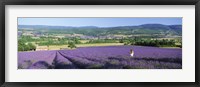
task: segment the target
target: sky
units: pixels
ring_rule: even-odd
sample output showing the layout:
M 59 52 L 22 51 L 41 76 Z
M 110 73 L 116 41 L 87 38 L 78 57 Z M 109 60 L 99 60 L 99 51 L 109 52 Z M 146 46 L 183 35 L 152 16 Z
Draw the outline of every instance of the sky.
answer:
M 145 24 L 158 24 L 171 25 L 182 24 L 182 19 L 181 17 L 167 18 L 166 17 L 164 18 L 132 18 L 107 18 L 103 17 L 105 18 L 18 18 L 18 25 L 41 25 L 58 26 L 72 26 L 76 27 L 85 26 L 89 26 L 106 27 L 123 26 L 133 26 Z

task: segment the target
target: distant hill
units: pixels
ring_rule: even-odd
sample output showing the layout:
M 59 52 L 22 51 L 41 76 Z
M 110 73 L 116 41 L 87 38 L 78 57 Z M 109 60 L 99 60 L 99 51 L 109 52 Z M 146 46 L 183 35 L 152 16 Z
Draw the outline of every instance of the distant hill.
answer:
M 73 33 L 89 35 L 97 35 L 114 34 L 127 34 L 125 35 L 134 34 L 161 34 L 172 35 L 176 35 L 181 36 L 182 34 L 182 25 L 172 25 L 154 24 L 142 24 L 144 25 L 132 26 L 123 26 L 109 27 L 105 27 L 87 26 L 76 27 L 70 26 L 55 26 L 37 25 L 18 25 L 18 29 L 29 29 L 38 31 L 42 30 L 51 33 Z
M 178 34 L 182 35 L 182 25 L 170 25 L 172 26 L 168 26 L 173 30 L 176 31 Z
M 54 26 L 40 25 L 18 25 L 18 29 L 70 29 L 81 28 L 85 29 L 83 28 L 99 28 L 95 26 L 85 26 L 79 27 L 65 26 Z

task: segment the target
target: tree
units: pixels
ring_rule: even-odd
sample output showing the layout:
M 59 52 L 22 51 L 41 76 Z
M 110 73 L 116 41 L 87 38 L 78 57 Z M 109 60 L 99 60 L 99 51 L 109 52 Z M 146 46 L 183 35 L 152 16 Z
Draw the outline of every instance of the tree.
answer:
M 73 38 L 74 43 L 76 44 L 80 44 L 81 43 L 78 38 Z
M 23 39 L 19 39 L 18 42 L 18 51 L 25 51 L 25 46 L 26 48 L 25 41 Z
M 76 48 L 75 43 L 73 42 L 69 42 L 68 45 L 68 47 L 72 49 L 72 48 Z
M 29 49 L 30 50 L 35 50 L 36 48 L 36 46 L 31 43 L 28 43 Z

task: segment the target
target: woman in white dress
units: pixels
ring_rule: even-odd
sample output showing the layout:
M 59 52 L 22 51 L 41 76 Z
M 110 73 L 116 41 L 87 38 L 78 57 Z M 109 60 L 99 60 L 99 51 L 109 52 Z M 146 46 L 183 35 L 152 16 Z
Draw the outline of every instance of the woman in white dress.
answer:
M 130 56 L 133 57 L 134 56 L 134 52 L 132 48 L 130 51 Z

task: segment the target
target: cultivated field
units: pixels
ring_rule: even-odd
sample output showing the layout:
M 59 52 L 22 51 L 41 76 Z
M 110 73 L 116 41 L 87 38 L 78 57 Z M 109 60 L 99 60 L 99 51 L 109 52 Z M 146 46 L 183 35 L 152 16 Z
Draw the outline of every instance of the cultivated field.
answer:
M 89 47 L 102 46 L 119 46 L 124 44 L 122 43 L 95 43 L 93 44 L 78 44 L 75 46 L 80 47 Z M 67 46 L 69 45 L 50 45 L 49 48 L 49 50 L 54 50 L 67 49 L 71 49 Z M 37 46 L 36 50 L 38 48 L 44 48 L 48 49 L 48 47 L 46 46 Z
M 180 47 L 179 49 L 175 48 L 163 48 L 155 47 L 133 46 L 108 46 L 88 47 L 84 45 L 77 45 L 78 47 L 77 49 L 67 50 L 58 50 L 46 51 L 24 52 L 18 52 L 18 69 L 182 69 L 182 50 Z M 134 49 L 134 57 L 130 57 L 130 49 Z M 92 44 L 88 45 L 91 46 Z

